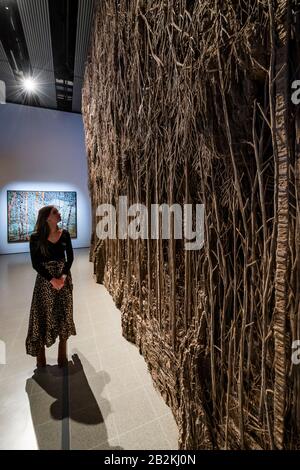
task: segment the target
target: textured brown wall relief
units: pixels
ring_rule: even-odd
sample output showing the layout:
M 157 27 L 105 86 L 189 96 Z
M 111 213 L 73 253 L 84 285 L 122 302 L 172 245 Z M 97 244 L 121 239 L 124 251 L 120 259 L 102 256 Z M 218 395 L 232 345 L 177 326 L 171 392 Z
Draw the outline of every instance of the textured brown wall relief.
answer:
M 98 1 L 83 93 L 83 109 L 89 169 L 89 184 L 93 214 L 93 231 L 90 259 L 93 263 L 96 280 L 105 284 L 122 313 L 123 336 L 137 345 L 147 364 L 156 387 L 172 410 L 179 428 L 179 445 L 181 449 L 300 448 L 300 367 L 291 363 L 292 342 L 300 338 L 300 236 L 299 232 L 300 182 L 300 130 L 299 107 L 291 101 L 291 81 L 300 77 L 300 29 L 299 2 L 286 0 L 231 0 L 117 1 Z M 118 196 L 128 196 L 128 206 L 140 202 L 150 209 L 150 204 L 205 204 L 205 243 L 201 250 L 188 251 L 184 249 L 184 240 L 172 239 L 99 239 L 96 232 L 98 204 L 109 203 L 118 208 Z

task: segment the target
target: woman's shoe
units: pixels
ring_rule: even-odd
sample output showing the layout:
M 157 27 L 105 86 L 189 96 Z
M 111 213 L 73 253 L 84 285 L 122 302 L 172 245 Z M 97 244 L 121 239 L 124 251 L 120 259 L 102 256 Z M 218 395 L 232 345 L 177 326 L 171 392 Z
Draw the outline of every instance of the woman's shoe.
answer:
M 43 346 L 39 352 L 37 356 L 36 366 L 39 367 L 46 367 L 46 362 L 45 349 Z

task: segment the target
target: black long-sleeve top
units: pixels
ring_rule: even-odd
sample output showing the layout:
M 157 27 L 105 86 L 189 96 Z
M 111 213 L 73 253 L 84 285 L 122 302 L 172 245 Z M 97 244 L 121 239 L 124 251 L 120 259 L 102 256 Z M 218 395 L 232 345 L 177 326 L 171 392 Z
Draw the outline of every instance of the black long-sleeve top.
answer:
M 30 251 L 32 266 L 38 273 L 49 281 L 54 277 L 50 273 L 41 263 L 54 260 L 63 260 L 65 264 L 61 273 L 61 275 L 68 274 L 74 259 L 73 251 L 70 234 L 67 230 L 63 229 L 62 233 L 58 241 L 54 243 L 48 240 L 48 248 L 49 256 L 44 256 L 41 252 L 39 245 L 39 235 L 35 232 L 31 234 L 30 239 Z M 65 251 L 67 256 L 67 260 L 65 257 Z

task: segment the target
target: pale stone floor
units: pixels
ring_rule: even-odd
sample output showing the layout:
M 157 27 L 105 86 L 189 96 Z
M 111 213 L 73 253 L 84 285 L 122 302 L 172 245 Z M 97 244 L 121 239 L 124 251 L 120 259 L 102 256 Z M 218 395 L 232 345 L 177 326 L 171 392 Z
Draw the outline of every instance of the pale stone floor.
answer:
M 47 367 L 45 372 L 36 371 L 34 358 L 25 354 L 25 344 L 31 300 L 36 273 L 31 266 L 30 255 L 26 253 L 0 256 L 0 338 L 6 345 L 6 364 L 0 366 L 0 449 L 121 449 L 168 450 L 177 449 L 178 431 L 172 413 L 154 387 L 145 362 L 135 346 L 124 339 L 121 334 L 121 315 L 104 286 L 95 283 L 92 274 L 92 264 L 88 260 L 88 249 L 76 249 L 74 253 L 75 259 L 71 269 L 74 288 L 74 319 L 78 335 L 71 337 L 68 343 L 69 365 L 67 374 L 56 366 L 57 343 L 47 350 Z

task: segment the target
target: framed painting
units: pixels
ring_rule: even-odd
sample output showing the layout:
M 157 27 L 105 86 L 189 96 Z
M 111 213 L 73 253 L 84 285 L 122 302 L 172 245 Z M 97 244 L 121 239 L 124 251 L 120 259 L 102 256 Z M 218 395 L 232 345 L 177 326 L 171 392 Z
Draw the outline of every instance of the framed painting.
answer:
M 71 238 L 77 238 L 77 194 L 73 191 L 31 191 L 7 190 L 7 228 L 8 242 L 13 243 L 29 241 L 30 236 L 34 229 L 38 214 L 40 208 L 47 205 L 54 205 L 59 211 L 61 215 L 61 227 L 69 231 Z

